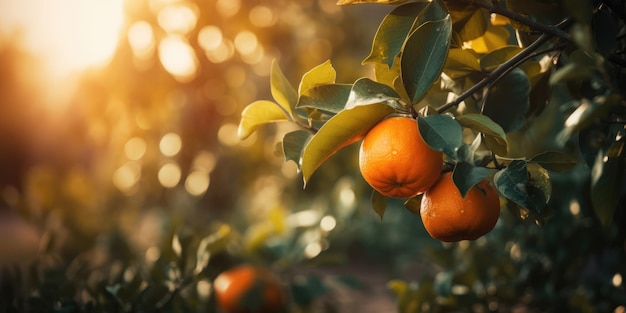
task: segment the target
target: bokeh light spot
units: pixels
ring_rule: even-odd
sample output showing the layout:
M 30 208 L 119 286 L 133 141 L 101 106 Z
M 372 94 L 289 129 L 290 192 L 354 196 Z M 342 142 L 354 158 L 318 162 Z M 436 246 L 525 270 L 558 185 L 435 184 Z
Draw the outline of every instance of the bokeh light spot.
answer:
M 138 21 L 133 24 L 130 28 L 128 32 L 128 41 L 135 58 L 142 60 L 149 58 L 152 54 L 154 50 L 155 42 L 153 29 L 149 23 L 145 21 Z
M 127 162 L 116 170 L 113 175 L 113 183 L 116 188 L 121 191 L 125 193 L 130 193 L 133 191 L 133 187 L 137 184 L 141 176 L 141 167 L 137 163 L 133 162 Z
M 163 165 L 158 172 L 158 178 L 159 182 L 163 187 L 168 188 L 172 188 L 176 186 L 179 182 L 181 178 L 181 170 L 179 166 L 175 163 L 170 162 Z
M 216 26 L 211 25 L 207 25 L 200 30 L 198 34 L 198 42 L 201 47 L 206 51 L 217 49 L 222 43 L 223 39 L 223 34 L 220 28 Z
M 245 55 L 253 53 L 257 48 L 258 44 L 258 40 L 255 34 L 249 31 L 241 31 L 235 36 L 234 40 L 234 44 L 236 49 L 240 54 Z
M 208 173 L 204 171 L 197 170 L 190 173 L 187 177 L 185 183 L 185 188 L 188 193 L 195 196 L 199 196 L 203 194 L 208 188 L 210 180 Z
M 183 37 L 179 36 L 168 36 L 159 42 L 159 58 L 166 71 L 173 75 L 175 79 L 182 83 L 191 81 L 195 77 L 198 66 L 198 62 L 193 49 Z
M 220 15 L 224 17 L 231 17 L 238 13 L 241 7 L 241 1 L 239 0 L 217 0 L 216 4 L 216 8 Z
M 309 259 L 313 258 L 317 256 L 321 253 L 322 249 L 322 248 L 321 244 L 317 241 L 307 244 L 304 250 L 304 256 Z
M 323 217 L 320 222 L 320 228 L 324 231 L 328 232 L 333 230 L 336 226 L 337 222 L 335 218 L 333 216 L 327 215 Z
M 230 123 L 226 123 L 221 126 L 218 131 L 218 139 L 221 144 L 225 146 L 233 146 L 237 145 L 240 141 L 237 135 L 237 130 L 238 126 L 234 124 Z
M 195 157 L 192 164 L 193 169 L 198 170 L 204 171 L 208 173 L 212 171 L 214 168 L 217 162 L 216 157 L 214 154 L 208 151 L 200 151 Z
M 621 274 L 616 272 L 612 278 L 612 283 L 614 287 L 620 287 L 622 285 L 623 279 Z
M 195 28 L 197 21 L 197 14 L 191 7 L 184 5 L 174 5 L 170 6 L 167 6 L 160 10 L 157 18 L 159 26 L 168 33 L 186 34 Z
M 276 21 L 276 17 L 272 10 L 269 7 L 261 5 L 257 5 L 250 10 L 249 15 L 249 19 L 253 26 L 260 27 L 260 28 L 267 27 L 274 25 Z
M 124 147 L 124 152 L 126 156 L 129 160 L 138 160 L 142 158 L 145 154 L 147 149 L 146 142 L 142 138 L 138 137 L 133 137 L 127 141 Z
M 182 147 L 182 139 L 178 134 L 174 133 L 166 133 L 161 139 L 159 144 L 159 148 L 162 154 L 167 157 L 172 157 L 179 153 Z

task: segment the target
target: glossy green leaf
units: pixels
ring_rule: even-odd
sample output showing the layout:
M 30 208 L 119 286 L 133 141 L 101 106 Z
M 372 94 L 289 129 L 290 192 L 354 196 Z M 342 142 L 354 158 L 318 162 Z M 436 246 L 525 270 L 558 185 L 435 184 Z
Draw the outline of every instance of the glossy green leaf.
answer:
M 400 95 L 392 88 L 384 84 L 379 83 L 367 78 L 362 78 L 356 81 L 349 92 L 349 97 L 345 106 L 346 110 L 358 106 L 376 103 L 386 103 L 395 107 L 400 99 Z
M 296 108 L 306 108 L 320 110 L 326 112 L 335 114 L 344 109 L 352 88 L 352 85 L 346 84 L 329 84 L 325 85 L 319 85 L 311 88 L 301 95 L 298 101 Z
M 407 37 L 413 28 L 414 23 L 420 14 L 430 3 L 409 3 L 398 7 L 393 10 L 383 19 L 374 37 L 370 54 L 363 61 L 364 64 L 369 63 L 378 63 L 385 64 L 391 68 L 397 55 L 399 55 L 405 42 Z
M 477 72 L 481 71 L 478 55 L 472 50 L 466 49 L 454 48 L 449 50 L 447 59 L 446 59 L 444 67 L 443 72 L 451 78 L 456 79 L 468 75 L 473 72 Z
M 312 135 L 311 132 L 304 130 L 297 130 L 288 133 L 284 135 L 282 142 L 283 153 L 286 161 L 294 161 L 298 165 L 298 169 L 300 169 L 300 160 L 303 149 L 306 144 Z
M 275 101 L 291 116 L 292 116 L 296 105 L 298 100 L 298 95 L 296 91 L 284 75 L 278 64 L 277 60 L 273 60 L 271 67 L 270 85 L 271 93 Z
M 241 119 L 238 128 L 238 137 L 243 140 L 247 138 L 259 127 L 265 124 L 288 119 L 287 112 L 274 102 L 265 100 L 260 100 L 252 103 L 245 107 L 241 114 Z
M 505 132 L 500 125 L 499 125 L 486 115 L 470 113 L 471 114 L 465 114 L 457 117 L 457 121 L 464 127 L 469 128 L 482 133 L 486 136 L 485 140 L 488 147 L 498 155 L 503 156 L 508 155 L 508 144 Z
M 508 199 L 540 216 L 544 206 L 538 207 L 535 201 L 530 197 L 527 189 L 527 185 L 529 178 L 526 161 L 520 160 L 515 160 L 510 163 L 508 167 L 497 172 L 494 176 L 494 182 L 496 187 L 502 195 Z
M 452 174 L 452 179 L 463 198 L 471 188 L 479 182 L 489 177 L 495 173 L 495 170 L 482 167 L 477 167 L 469 163 L 465 162 L 458 162 L 456 165 Z
M 418 125 L 420 133 L 424 141 L 433 149 L 440 151 L 453 158 L 456 156 L 456 151 L 462 144 L 462 129 L 458 122 L 448 115 L 443 114 L 439 115 L 434 115 L 423 117 L 417 117 Z
M 374 103 L 376 104 L 365 105 L 343 110 L 328 120 L 308 142 L 305 146 L 302 154 L 301 167 L 305 184 L 314 172 L 320 166 L 331 156 L 340 149 L 349 145 L 361 139 L 368 130 L 385 117 L 396 111 L 392 107 L 383 103 Z
M 602 149 L 598 153 L 591 172 L 591 200 L 595 212 L 604 227 L 609 227 L 612 222 L 623 185 L 626 181 L 625 177 L 626 173 L 626 165 L 623 157 L 618 153 L 626 148 L 626 141 L 622 140 L 613 144 L 606 154 Z
M 561 172 L 567 171 L 571 169 L 579 163 L 577 159 L 571 155 L 560 152 L 552 151 L 548 151 L 537 155 L 530 159 L 529 162 L 536 163 L 546 169 L 550 171 Z
M 382 222 L 387 206 L 387 197 L 383 195 L 379 192 L 377 190 L 373 190 L 371 196 L 371 203 L 374 210 L 379 217 Z
M 501 126 L 506 133 L 512 132 L 522 127 L 525 123 L 525 115 L 528 110 L 529 106 L 530 83 L 525 73 L 521 70 L 517 68 L 501 78 L 496 85 L 492 87 L 490 92 L 486 99 L 485 108 L 483 113 L 489 117 L 495 122 Z
M 301 80 L 298 90 L 299 94 L 301 95 L 307 92 L 309 89 L 319 85 L 323 85 L 334 84 L 336 79 L 336 72 L 329 59 L 327 61 L 315 67 L 304 74 Z
M 480 58 L 480 66 L 482 70 L 489 72 L 495 70 L 498 66 L 507 61 L 519 53 L 523 49 L 517 46 L 506 46 L 493 51 Z
M 447 56 L 450 43 L 452 28 L 450 17 L 449 16 L 442 20 L 425 23 L 415 30 L 408 38 L 402 53 L 400 64 L 401 68 L 401 79 L 407 93 L 413 104 L 419 102 L 425 95 L 432 85 L 441 74 Z

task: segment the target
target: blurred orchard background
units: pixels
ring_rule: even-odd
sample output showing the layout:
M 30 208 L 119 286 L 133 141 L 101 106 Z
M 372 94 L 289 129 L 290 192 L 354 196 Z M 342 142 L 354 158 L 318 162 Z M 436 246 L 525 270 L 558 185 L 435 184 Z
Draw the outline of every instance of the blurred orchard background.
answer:
M 370 190 L 359 174 L 354 146 L 340 152 L 317 172 L 305 190 L 294 162 L 285 162 L 277 145 L 290 124 L 278 124 L 261 129 L 243 142 L 236 137 L 242 107 L 257 99 L 271 99 L 268 76 L 272 59 L 276 59 L 289 80 L 296 84 L 305 71 L 329 59 L 338 67 L 338 82 L 352 83 L 358 77 L 373 75 L 372 69 L 359 63 L 368 53 L 377 26 L 392 7 L 382 5 L 336 6 L 334 0 L 57 0 L 0 1 L 0 312 L 215 311 L 210 284 L 217 273 L 238 263 L 264 265 L 281 278 L 293 312 L 416 312 L 420 311 L 509 312 L 625 312 L 624 200 L 613 227 L 603 230 L 580 189 L 588 187 L 588 168 L 582 165 L 569 172 L 554 175 L 553 214 L 541 228 L 504 210 L 495 231 L 477 241 L 445 245 L 428 237 L 418 217 L 404 209 L 401 202 L 391 203 L 382 222 L 370 207 Z

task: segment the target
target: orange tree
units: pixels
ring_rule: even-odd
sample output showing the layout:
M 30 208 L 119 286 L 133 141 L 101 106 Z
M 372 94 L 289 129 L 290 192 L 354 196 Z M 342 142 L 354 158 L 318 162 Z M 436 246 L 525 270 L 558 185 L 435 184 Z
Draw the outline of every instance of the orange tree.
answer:
M 306 184 L 315 179 L 313 173 L 338 151 L 366 137 L 369 131 L 392 114 L 412 115 L 423 140 L 433 149 L 443 153 L 443 172 L 450 172 L 455 186 L 463 197 L 479 182 L 487 180 L 497 189 L 508 215 L 546 226 L 544 232 L 525 228 L 520 232 L 514 228 L 498 230 L 499 235 L 518 238 L 505 255 L 491 257 L 491 262 L 502 262 L 500 268 L 480 268 L 491 245 L 484 242 L 458 245 L 454 254 L 443 257 L 435 248 L 430 256 L 448 269 L 433 282 L 410 286 L 403 281 L 392 281 L 391 286 L 398 294 L 398 304 L 401 311 L 408 312 L 458 306 L 464 298 L 481 299 L 489 310 L 498 310 L 498 302 L 489 298 L 518 298 L 510 302 L 552 309 L 566 307 L 588 312 L 594 306 L 601 310 L 612 310 L 625 301 L 621 279 L 624 269 L 623 226 L 626 103 L 624 99 L 626 55 L 625 4 L 614 1 L 517 1 L 456 0 L 420 1 L 344 0 L 337 4 L 380 3 L 394 5 L 381 22 L 374 37 L 370 54 L 362 61 L 373 69 L 373 74 L 350 83 L 336 83 L 337 72 L 329 60 L 305 73 L 296 88 L 286 79 L 277 62 L 272 63 L 270 82 L 273 101 L 261 100 L 251 103 L 244 109 L 239 127 L 239 138 L 246 138 L 263 124 L 286 121 L 301 128 L 285 134 L 281 145 L 285 160 L 296 162 Z M 372 207 L 382 220 L 387 208 L 389 194 L 373 189 L 371 199 Z M 571 274 L 580 270 L 596 271 L 604 266 L 610 267 L 608 279 L 591 279 L 592 274 Z M 404 204 L 411 212 L 419 212 L 422 194 L 407 198 Z M 396 165 L 393 157 L 387 165 L 377 165 L 383 173 Z M 414 166 L 402 161 L 407 172 L 424 162 L 416 157 Z M 522 265 L 517 275 L 508 270 L 516 261 Z M 480 275 L 486 275 L 487 284 L 475 285 Z M 601 263 L 594 265 L 580 259 L 584 256 Z M 565 281 L 590 288 L 566 287 Z M 580 246 L 564 243 L 574 239 Z M 586 226 L 579 223 L 581 215 L 587 222 Z M 571 262 L 584 263 L 572 267 Z

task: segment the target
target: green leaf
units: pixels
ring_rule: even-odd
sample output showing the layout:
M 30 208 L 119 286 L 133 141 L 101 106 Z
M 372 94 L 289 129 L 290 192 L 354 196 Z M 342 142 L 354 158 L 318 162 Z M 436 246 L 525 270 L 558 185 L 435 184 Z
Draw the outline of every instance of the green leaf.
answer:
M 479 182 L 489 177 L 495 173 L 495 170 L 482 167 L 476 167 L 469 163 L 465 162 L 458 162 L 452 174 L 452 179 L 463 198 L 471 188 Z
M 536 163 L 546 169 L 550 171 L 561 172 L 567 171 L 576 166 L 579 162 L 576 158 L 570 155 L 560 152 L 548 151 L 537 155 L 530 159 L 529 162 Z
M 544 199 L 541 201 L 535 201 L 535 204 L 539 207 L 545 206 L 550 199 L 552 194 L 552 185 L 550 177 L 546 169 L 538 164 L 534 163 L 527 163 L 527 168 L 529 176 L 527 187 L 531 186 L 537 189 L 541 194 L 540 199 Z M 532 199 L 532 193 L 531 196 Z
M 466 49 L 454 48 L 449 50 L 447 59 L 446 59 L 443 71 L 445 74 L 454 79 L 466 76 L 473 72 L 481 72 L 478 55 L 472 50 Z
M 346 105 L 352 86 L 348 84 L 330 84 L 326 85 L 319 85 L 311 88 L 301 95 L 296 108 L 307 108 L 314 109 L 335 114 L 342 110 Z
M 462 129 L 458 122 L 448 115 L 443 114 L 439 115 L 434 115 L 423 117 L 418 117 L 417 121 L 420 133 L 424 141 L 433 149 L 440 151 L 453 158 L 456 158 L 456 151 L 462 144 Z
M 395 57 L 400 53 L 408 35 L 412 29 L 417 18 L 420 14 L 430 3 L 421 3 L 409 3 L 398 7 L 391 11 L 382 21 L 374 37 L 372 45 L 372 49 L 368 57 L 363 60 L 363 64 L 370 63 L 378 63 L 385 64 L 390 68 L 393 66 Z
M 404 202 L 404 207 L 407 209 L 412 213 L 418 216 L 420 216 L 421 203 L 423 195 L 424 194 L 421 194 L 408 199 Z
M 606 154 L 601 149 L 598 153 L 591 172 L 591 201 L 597 216 L 604 227 L 608 228 L 612 222 L 615 211 L 622 189 L 622 185 L 625 181 L 626 169 L 626 165 L 622 156 L 620 156 L 620 151 L 623 151 L 626 145 L 626 140 L 622 140 L 614 143 Z
M 265 124 L 288 119 L 287 112 L 274 102 L 265 100 L 260 100 L 252 103 L 245 107 L 241 114 L 241 119 L 238 128 L 238 137 L 242 140 L 247 138 L 259 127 Z
M 496 187 L 503 196 L 521 206 L 533 212 L 534 215 L 541 216 L 544 205 L 539 207 L 534 200 L 529 196 L 529 192 L 527 188 L 527 184 L 529 180 L 529 175 L 526 161 L 520 160 L 515 160 L 510 163 L 508 167 L 498 172 L 494 175 L 494 182 Z
M 409 36 L 403 49 L 400 63 L 401 69 L 401 79 L 407 93 L 413 104 L 419 102 L 425 95 L 432 85 L 440 75 L 444 66 L 450 44 L 452 28 L 450 16 L 438 21 L 426 22 L 418 28 Z
M 383 84 L 375 82 L 368 78 L 361 78 L 354 83 L 349 93 L 349 97 L 345 106 L 346 110 L 358 106 L 376 103 L 386 103 L 393 106 L 400 100 L 400 95 L 392 88 Z
M 525 115 L 528 110 L 529 106 L 530 83 L 525 73 L 520 68 L 516 68 L 509 73 L 501 78 L 495 86 L 491 90 L 486 100 L 484 112 L 483 113 L 489 117 L 503 128 L 506 133 L 512 132 L 522 127 L 525 123 Z
M 489 24 L 489 16 L 486 10 L 477 8 L 464 3 L 457 6 L 449 5 L 451 15 L 453 23 L 453 29 L 462 42 L 466 42 L 477 38 L 483 35 L 486 31 Z
M 280 106 L 284 110 L 288 112 L 289 116 L 293 116 L 292 115 L 298 100 L 298 95 L 296 91 L 286 78 L 283 73 L 279 66 L 277 61 L 274 59 L 272 62 L 271 68 L 270 85 L 271 93 L 274 99 Z
M 387 205 L 387 197 L 383 195 L 379 192 L 375 190 L 373 190 L 371 196 L 371 203 L 374 210 L 379 217 L 382 222 L 384 215 Z
M 305 185 L 315 170 L 337 151 L 361 139 L 368 130 L 385 117 L 396 111 L 392 107 L 383 103 L 376 103 L 374 104 L 358 106 L 352 108 L 343 110 L 328 120 L 308 142 L 305 146 L 302 155 L 301 164 L 301 168 Z
M 507 61 L 516 55 L 524 49 L 517 46 L 506 46 L 493 51 L 480 58 L 480 66 L 483 71 L 490 72 L 494 70 L 503 63 Z
M 329 59 L 327 61 L 315 67 L 304 74 L 302 78 L 297 92 L 301 95 L 308 91 L 311 88 L 319 85 L 323 85 L 334 84 L 336 79 L 336 72 L 331 63 Z
M 297 130 L 285 134 L 283 138 L 282 145 L 285 161 L 294 161 L 298 165 L 298 169 L 300 169 L 300 163 L 301 155 L 305 145 L 312 136 L 311 132 L 304 130 Z
M 498 155 L 504 156 L 508 154 L 508 144 L 506 134 L 500 125 L 499 125 L 486 115 L 471 113 L 469 114 L 465 114 L 457 117 L 457 121 L 464 127 L 483 133 L 485 136 L 487 146 Z

